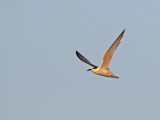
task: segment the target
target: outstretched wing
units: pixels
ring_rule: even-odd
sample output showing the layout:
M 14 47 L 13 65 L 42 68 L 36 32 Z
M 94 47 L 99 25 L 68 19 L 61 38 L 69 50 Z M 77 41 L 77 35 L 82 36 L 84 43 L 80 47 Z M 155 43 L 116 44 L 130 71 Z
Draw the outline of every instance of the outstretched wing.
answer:
M 119 46 L 121 38 L 122 38 L 125 31 L 124 29 L 122 32 L 110 47 L 105 53 L 102 59 L 101 65 L 100 66 L 101 68 L 105 68 L 109 70 L 109 65 L 113 55 L 118 46 Z
M 76 50 L 76 54 L 79 59 L 85 63 L 93 67 L 98 67 L 94 65 L 88 60 L 77 51 Z

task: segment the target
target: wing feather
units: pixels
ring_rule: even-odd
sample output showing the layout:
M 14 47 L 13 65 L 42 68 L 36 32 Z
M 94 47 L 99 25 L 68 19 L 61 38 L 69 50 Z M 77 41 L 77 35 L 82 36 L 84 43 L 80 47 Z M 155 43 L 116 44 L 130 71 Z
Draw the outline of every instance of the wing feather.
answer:
M 98 67 L 94 65 L 82 55 L 77 51 L 76 50 L 76 54 L 79 59 L 85 63 L 93 67 Z
M 109 65 L 113 55 L 115 51 L 118 47 L 120 43 L 121 38 L 122 38 L 125 31 L 124 29 L 122 32 L 110 47 L 105 53 L 102 59 L 101 65 L 100 66 L 101 68 L 105 68 L 109 70 Z

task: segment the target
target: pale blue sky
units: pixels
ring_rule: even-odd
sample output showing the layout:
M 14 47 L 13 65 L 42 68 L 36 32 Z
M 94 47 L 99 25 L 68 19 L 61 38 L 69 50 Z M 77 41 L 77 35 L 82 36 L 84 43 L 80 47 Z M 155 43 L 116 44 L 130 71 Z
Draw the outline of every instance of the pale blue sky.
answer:
M 136 0 L 132 1 L 126 0 L 0 0 L 0 77 L 0 120 L 152 120 L 159 120 L 160 102 L 160 80 L 159 76 L 160 72 L 160 37 L 160 4 L 159 0 Z M 102 57 L 104 53 L 122 31 L 124 29 L 126 29 L 124 36 L 118 49 L 115 53 L 112 60 L 110 70 L 121 79 L 113 79 L 96 75 L 91 72 L 85 71 L 90 67 L 82 62 L 76 57 L 75 52 L 77 50 L 87 57 L 90 61 L 96 65 L 100 64 Z

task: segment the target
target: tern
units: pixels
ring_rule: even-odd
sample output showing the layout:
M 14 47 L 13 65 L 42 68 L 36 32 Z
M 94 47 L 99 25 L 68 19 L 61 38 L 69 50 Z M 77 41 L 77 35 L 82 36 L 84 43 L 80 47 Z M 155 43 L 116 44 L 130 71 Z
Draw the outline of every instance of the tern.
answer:
M 91 68 L 86 71 L 91 71 L 96 74 L 99 75 L 112 78 L 116 78 L 118 79 L 119 77 L 110 72 L 109 64 L 110 64 L 112 57 L 115 51 L 119 45 L 120 44 L 120 40 L 121 40 L 125 31 L 125 28 L 122 32 L 114 42 L 108 49 L 103 56 L 101 63 L 99 67 L 93 64 L 88 60 L 81 54 L 77 51 L 76 52 L 77 57 L 82 61 L 87 64 L 91 66 Z

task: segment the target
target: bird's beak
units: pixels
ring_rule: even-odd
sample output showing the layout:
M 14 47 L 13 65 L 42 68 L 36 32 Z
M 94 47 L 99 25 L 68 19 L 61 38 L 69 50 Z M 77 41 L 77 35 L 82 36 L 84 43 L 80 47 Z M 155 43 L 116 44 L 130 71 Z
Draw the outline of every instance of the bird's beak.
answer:
M 89 71 L 91 71 L 91 69 L 86 70 Z

